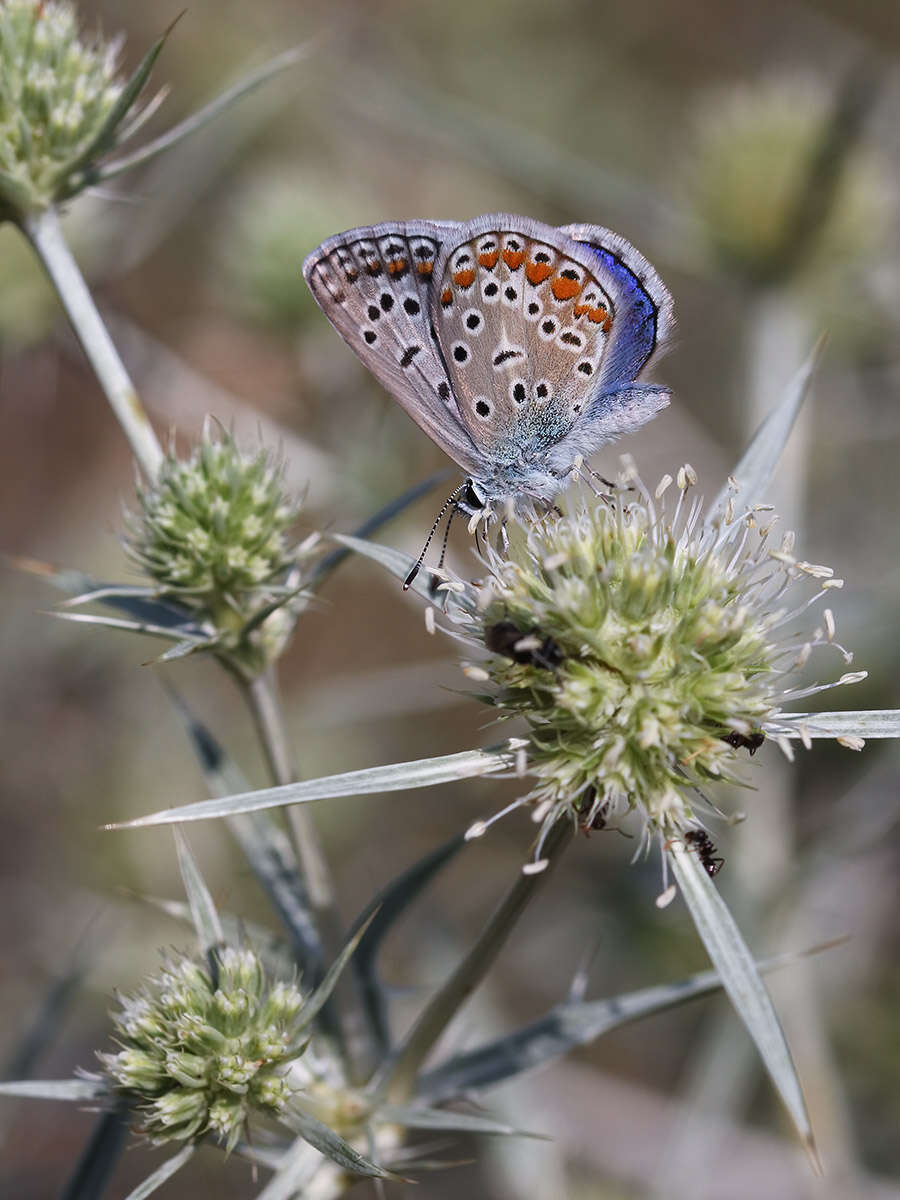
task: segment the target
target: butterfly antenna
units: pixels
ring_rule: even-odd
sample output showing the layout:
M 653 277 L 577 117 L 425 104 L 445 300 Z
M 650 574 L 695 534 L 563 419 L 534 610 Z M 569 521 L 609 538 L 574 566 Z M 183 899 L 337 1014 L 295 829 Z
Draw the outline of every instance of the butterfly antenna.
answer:
M 441 553 L 438 565 L 439 570 L 443 567 L 449 540 L 449 535 L 453 520 L 458 510 L 455 506 L 452 509 L 445 528 L 445 533 L 443 539 Z
M 466 486 L 465 482 L 444 502 L 437 515 L 417 561 L 403 583 L 403 591 L 408 590 L 415 579 L 423 564 L 425 556 L 446 510 L 453 504 Z M 443 553 L 440 561 L 443 563 Z

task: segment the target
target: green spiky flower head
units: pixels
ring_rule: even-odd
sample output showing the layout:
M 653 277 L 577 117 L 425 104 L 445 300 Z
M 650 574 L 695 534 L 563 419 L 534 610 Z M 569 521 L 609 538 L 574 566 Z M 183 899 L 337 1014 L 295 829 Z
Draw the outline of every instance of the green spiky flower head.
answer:
M 142 1131 L 157 1142 L 193 1139 L 211 1133 L 230 1151 L 245 1131 L 247 1121 L 254 1113 L 278 1116 L 283 1112 L 291 1094 L 285 1074 L 305 1048 L 302 1037 L 304 996 L 295 983 L 276 982 L 268 977 L 260 959 L 252 950 L 227 947 L 216 952 L 217 979 L 191 957 L 174 953 L 167 956 L 160 972 L 137 995 L 119 997 L 121 1009 L 112 1015 L 120 1051 L 98 1055 L 115 1088 L 126 1096 L 140 1117 Z
M 817 644 L 831 643 L 848 662 L 850 657 L 833 640 L 835 622 L 826 608 L 820 630 L 790 634 L 794 606 L 803 611 L 810 597 L 795 598 L 812 581 L 820 595 L 841 584 L 828 569 L 796 560 L 789 534 L 778 550 L 768 547 L 773 515 L 760 509 L 710 525 L 702 522 L 700 504 L 689 494 L 697 478 L 688 466 L 679 471 L 674 508 L 666 511 L 665 494 L 674 481 L 666 475 L 654 496 L 647 492 L 631 465 L 610 495 L 585 500 L 566 515 L 547 514 L 507 556 L 488 550 L 490 573 L 477 598 L 474 636 L 492 654 L 484 665 L 469 666 L 468 675 L 494 685 L 484 697 L 503 717 L 522 716 L 529 726 L 522 767 L 538 781 L 529 797 L 550 819 L 567 810 L 582 824 L 637 807 L 649 831 L 672 837 L 693 826 L 696 789 L 710 780 L 732 779 L 739 750 L 755 750 L 767 735 L 777 736 L 777 717 L 782 701 L 814 692 L 786 688 L 786 678 L 799 669 Z M 841 683 L 863 677 L 845 674 Z
M 79 190 L 77 175 L 85 172 L 95 154 L 108 148 L 114 131 L 109 128 L 124 87 L 116 72 L 119 43 L 81 36 L 74 7 L 62 0 L 0 0 L 0 220 L 41 210 Z
M 193 453 L 182 459 L 171 449 L 154 483 L 139 488 L 140 513 L 130 515 L 126 551 L 158 587 L 159 593 L 191 611 L 197 620 L 211 628 L 219 649 L 246 659 L 245 666 L 261 668 L 281 651 L 297 616 L 296 572 L 301 551 L 288 540 L 287 532 L 298 516 L 299 506 L 285 490 L 282 466 L 263 448 L 244 454 L 231 434 L 217 429 L 210 421 Z

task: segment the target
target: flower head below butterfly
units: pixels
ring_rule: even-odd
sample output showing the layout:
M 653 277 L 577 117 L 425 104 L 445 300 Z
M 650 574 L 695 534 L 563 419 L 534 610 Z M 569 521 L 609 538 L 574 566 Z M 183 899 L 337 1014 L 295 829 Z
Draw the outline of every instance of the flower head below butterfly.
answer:
M 547 507 L 566 485 L 577 463 L 624 433 L 632 433 L 669 402 L 667 389 L 635 380 L 673 326 L 672 298 L 651 265 L 623 238 L 599 226 L 579 225 L 556 228 L 525 217 L 495 213 L 464 223 L 417 221 L 389 223 L 351 230 L 327 240 L 307 257 L 302 270 L 315 299 L 338 332 L 420 427 L 466 472 L 467 479 L 443 506 L 488 521 L 497 506 L 510 506 L 522 516 L 537 502 Z

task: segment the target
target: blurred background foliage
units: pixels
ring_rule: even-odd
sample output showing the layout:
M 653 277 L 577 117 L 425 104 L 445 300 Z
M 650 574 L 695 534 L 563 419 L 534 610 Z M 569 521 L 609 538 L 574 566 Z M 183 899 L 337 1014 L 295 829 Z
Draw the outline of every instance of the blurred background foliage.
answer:
M 73 243 L 158 428 L 190 441 L 210 411 L 248 442 L 279 440 L 306 504 L 298 532 L 345 530 L 446 462 L 342 345 L 310 299 L 298 271 L 303 255 L 328 234 L 358 224 L 416 216 L 463 219 L 495 209 L 607 225 L 635 242 L 673 290 L 679 322 L 671 350 L 652 375 L 674 388 L 674 404 L 628 444 L 648 482 L 690 460 L 712 496 L 745 439 L 823 330 L 831 340 L 776 496 L 806 558 L 831 565 L 848 581 L 835 606 L 842 638 L 871 677 L 839 702 L 859 707 L 896 707 L 900 410 L 898 192 L 900 177 L 900 10 L 882 0 L 645 3 L 379 0 L 194 2 L 166 46 L 153 80 L 172 88 L 157 127 L 191 111 L 243 70 L 290 44 L 311 40 L 309 57 L 204 132 L 116 187 L 77 204 L 67 223 Z M 900 1196 L 900 1017 L 898 1013 L 898 776 L 896 752 L 874 742 L 859 757 L 821 742 L 788 773 L 768 748 L 753 767 L 744 825 L 713 831 L 729 863 L 718 882 L 760 954 L 850 933 L 849 942 L 774 982 L 829 1174 L 814 1181 L 788 1139 L 746 1037 L 722 1000 L 707 1001 L 623 1031 L 496 1098 L 507 1116 L 556 1140 L 463 1146 L 473 1164 L 423 1180 L 416 1195 L 509 1198 Z M 4 780 L 0 853 L 0 1028 L 7 1071 L 62 1078 L 107 1043 L 110 996 L 156 966 L 158 945 L 187 943 L 187 933 L 137 901 L 138 894 L 181 896 L 168 831 L 99 834 L 97 825 L 203 797 L 203 784 L 151 658 L 154 646 L 52 621 L 40 612 L 57 600 L 37 579 L 5 571 L 0 736 Z M 80 567 L 100 579 L 130 578 L 119 540 L 133 473 L 126 446 L 21 237 L 0 227 L 0 447 L 3 551 Z M 460 749 L 494 738 L 457 669 L 452 645 L 425 634 L 420 606 L 368 563 L 349 561 L 302 620 L 282 672 L 296 756 L 307 776 Z M 456 1046 L 539 1015 L 561 997 L 584 955 L 592 950 L 591 995 L 678 978 L 704 962 L 681 906 L 656 911 L 657 861 L 629 867 L 630 843 L 604 831 L 577 846 L 454 1031 Z M 348 920 L 393 874 L 498 804 L 502 786 L 484 781 L 415 794 L 332 802 L 314 813 L 334 863 Z M 401 1014 L 426 993 L 478 929 L 520 864 L 531 829 L 522 817 L 499 825 L 443 875 L 389 944 L 387 966 Z M 56 1196 L 94 1123 L 91 1113 L 5 1102 L 0 1118 L 3 1194 Z M 166 671 L 258 785 L 265 779 L 241 704 L 210 662 L 189 661 Z M 250 873 L 223 831 L 210 824 L 192 836 L 219 907 L 258 921 L 270 919 Z M 126 32 L 128 68 L 182 6 L 84 3 L 85 23 Z M 208 1152 L 168 1186 L 167 1196 L 252 1196 L 249 1168 Z M 23 1040 L 58 981 L 80 976 L 31 1060 L 22 1064 Z M 430 496 L 383 537 L 416 553 L 441 496 Z M 122 1195 L 156 1160 L 142 1147 L 125 1158 L 114 1192 Z M 452 562 L 469 570 L 470 546 L 461 527 L 452 538 Z M 594 464 L 614 472 L 615 448 Z

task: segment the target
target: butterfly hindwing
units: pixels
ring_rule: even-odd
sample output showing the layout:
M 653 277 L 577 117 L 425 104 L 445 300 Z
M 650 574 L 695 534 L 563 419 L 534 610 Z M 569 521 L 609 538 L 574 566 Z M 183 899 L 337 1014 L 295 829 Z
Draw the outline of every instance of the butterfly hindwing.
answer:
M 597 388 L 615 320 L 614 300 L 592 268 L 593 250 L 569 238 L 565 232 L 526 218 L 501 214 L 483 217 L 460 227 L 455 237 L 448 237 L 434 269 L 434 324 L 463 421 L 476 444 L 483 445 L 495 466 L 510 464 L 561 440 L 572 428 Z
M 459 415 L 448 374 L 432 333 L 431 319 L 434 266 L 445 238 L 455 233 L 459 225 L 439 222 L 413 221 L 358 228 L 328 239 L 306 258 L 302 271 L 312 294 L 332 324 L 368 368 L 418 425 L 467 472 L 479 474 L 485 466 Z
M 601 283 L 612 298 L 616 319 L 601 372 L 597 382 L 598 391 L 613 390 L 633 382 L 655 351 L 668 335 L 674 323 L 674 307 L 670 293 L 650 263 L 624 238 L 600 226 L 580 224 L 563 227 L 563 232 L 573 239 L 587 246 L 594 257 L 594 268 Z

